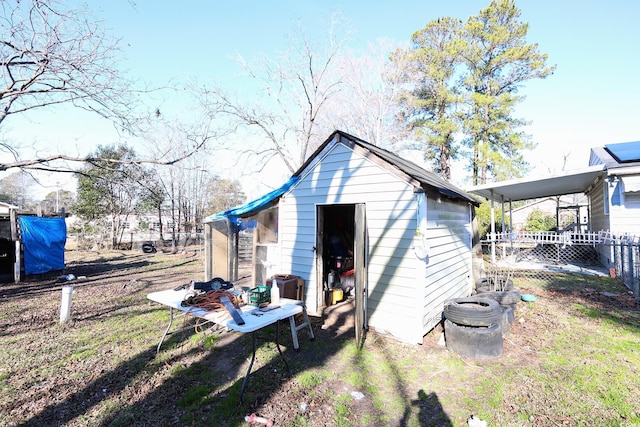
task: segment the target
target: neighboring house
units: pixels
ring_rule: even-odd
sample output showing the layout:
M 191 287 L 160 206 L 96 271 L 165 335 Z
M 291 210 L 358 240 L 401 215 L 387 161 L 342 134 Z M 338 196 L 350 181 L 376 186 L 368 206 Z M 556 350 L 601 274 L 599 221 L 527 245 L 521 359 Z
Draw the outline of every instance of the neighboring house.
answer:
M 591 222 L 593 231 L 608 230 L 611 236 L 618 238 L 627 236 L 637 242 L 640 237 L 640 141 L 605 145 L 604 147 L 592 148 L 589 163 L 590 165 L 603 165 L 604 169 L 603 179 L 591 186 L 587 191 L 591 204 Z M 615 263 L 614 247 L 610 245 L 600 245 L 598 249 L 600 260 L 605 267 L 613 267 Z
M 603 178 L 600 182 L 588 189 L 587 193 L 591 201 L 591 222 L 593 231 L 608 230 L 615 236 L 630 235 L 640 236 L 640 141 L 635 142 L 605 145 L 604 147 L 592 148 L 590 158 L 589 165 L 604 165 L 604 171 Z
M 576 231 L 586 231 L 588 223 L 588 200 L 584 195 L 578 194 L 573 195 L 539 198 L 528 202 L 525 205 L 512 209 L 510 213 L 512 230 L 517 231 L 522 231 L 526 229 L 526 225 L 530 217 L 531 213 L 537 210 L 549 216 L 556 218 L 561 231 L 569 230 Z
M 477 200 L 448 182 L 396 155 L 343 132 L 335 131 L 318 149 L 283 187 L 255 202 L 207 218 L 206 232 L 207 276 L 211 278 L 215 270 L 215 251 L 227 249 L 215 236 L 217 230 L 237 230 L 239 221 L 255 221 L 255 267 L 253 283 L 264 283 L 265 272 L 300 276 L 305 282 L 305 302 L 310 313 L 320 315 L 328 303 L 327 292 L 336 255 L 333 237 L 339 236 L 353 263 L 356 307 L 356 332 L 366 326 L 408 343 L 422 343 L 423 336 L 442 320 L 443 304 L 450 298 L 470 295 L 472 290 L 472 221 Z
M 632 236 L 636 242 L 640 236 L 640 141 L 610 144 L 601 147 L 592 148 L 588 167 L 581 170 L 565 171 L 560 174 L 543 178 L 526 178 L 480 185 L 469 189 L 468 191 L 491 200 L 502 202 L 503 209 L 510 202 L 581 193 L 585 194 L 589 200 L 587 230 L 594 233 L 603 232 L 608 236 Z M 606 267 L 613 267 L 614 259 L 610 242 L 605 242 L 597 247 L 601 263 Z
M 14 205 L 9 204 L 4 202 L 0 202 L 0 215 L 9 215 L 12 209 L 13 210 L 19 210 L 19 207 Z

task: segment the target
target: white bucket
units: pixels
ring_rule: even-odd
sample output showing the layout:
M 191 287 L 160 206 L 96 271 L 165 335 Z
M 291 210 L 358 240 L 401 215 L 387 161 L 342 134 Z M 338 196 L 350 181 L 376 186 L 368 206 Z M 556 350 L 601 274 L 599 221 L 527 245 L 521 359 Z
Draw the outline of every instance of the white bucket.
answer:
M 72 286 L 62 286 L 62 294 L 60 314 L 60 323 L 66 323 L 70 318 L 70 314 L 72 298 L 73 288 Z

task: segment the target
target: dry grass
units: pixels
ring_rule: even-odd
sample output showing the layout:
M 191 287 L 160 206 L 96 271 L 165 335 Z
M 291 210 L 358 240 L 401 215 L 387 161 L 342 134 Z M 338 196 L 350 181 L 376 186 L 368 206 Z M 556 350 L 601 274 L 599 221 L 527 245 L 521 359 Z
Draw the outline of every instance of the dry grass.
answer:
M 288 376 L 272 344 L 262 341 L 243 404 L 237 398 L 248 363 L 250 340 L 242 334 L 222 331 L 194 332 L 194 327 L 172 335 L 156 358 L 155 347 L 168 319 L 167 310 L 146 300 L 145 294 L 202 278 L 203 262 L 198 254 L 84 253 L 75 251 L 67 255 L 68 272 L 87 277 L 74 282 L 72 321 L 59 325 L 60 284 L 54 278 L 0 286 L 0 425 L 5 426 L 143 426 L 236 426 L 245 425 L 243 416 L 254 413 L 274 419 L 278 426 L 464 426 L 472 413 L 496 426 L 614 425 L 625 426 L 640 425 L 640 391 L 637 380 L 640 368 L 640 316 L 633 299 L 619 283 L 610 279 L 564 275 L 549 281 L 513 278 L 517 288 L 539 296 L 537 303 L 520 303 L 501 357 L 481 363 L 451 353 L 438 344 L 443 330 L 436 328 L 420 346 L 409 346 L 369 333 L 364 350 L 355 348 L 352 332 L 320 328 L 321 319 L 314 319 L 315 342 L 301 332 L 301 351 L 293 352 L 289 335 L 284 333 L 283 346 L 292 371 Z M 617 298 L 603 295 L 604 291 L 617 293 Z

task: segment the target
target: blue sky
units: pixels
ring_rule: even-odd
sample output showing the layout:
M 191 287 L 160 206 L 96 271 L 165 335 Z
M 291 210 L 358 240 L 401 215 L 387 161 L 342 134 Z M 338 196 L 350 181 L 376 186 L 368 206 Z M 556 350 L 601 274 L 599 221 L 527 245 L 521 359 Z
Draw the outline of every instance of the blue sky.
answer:
M 451 16 L 465 20 L 488 5 L 488 1 L 465 0 L 415 1 L 251 1 L 239 2 L 199 1 L 169 2 L 154 0 L 111 0 L 98 6 L 91 5 L 113 36 L 120 38 L 125 60 L 121 65 L 131 77 L 159 84 L 169 81 L 184 83 L 192 79 L 215 82 L 225 86 L 233 83 L 238 69 L 232 58 L 236 53 L 250 59 L 258 54 L 273 54 L 286 48 L 286 37 L 296 21 L 305 22 L 309 36 L 326 36 L 329 15 L 339 11 L 353 33 L 351 47 L 364 49 L 368 43 L 380 38 L 400 42 L 408 42 L 412 33 L 438 17 Z M 544 80 L 528 82 L 520 93 L 527 96 L 517 114 L 533 123 L 525 129 L 539 146 L 526 156 L 535 167 L 532 176 L 561 171 L 563 155 L 569 155 L 566 169 L 587 167 L 590 147 L 640 139 L 639 119 L 640 115 L 640 24 L 640 3 L 633 0 L 577 1 L 522 0 L 515 2 L 522 12 L 521 21 L 529 23 L 528 43 L 538 43 L 540 51 L 549 54 L 549 63 L 557 65 L 556 74 Z M 62 147 L 66 150 L 86 155 L 97 142 L 105 144 L 113 142 L 115 137 L 110 125 L 93 118 L 78 120 L 77 112 L 66 114 L 46 112 L 6 122 L 14 138 L 49 147 Z M 180 105 L 180 99 L 173 98 L 171 104 Z

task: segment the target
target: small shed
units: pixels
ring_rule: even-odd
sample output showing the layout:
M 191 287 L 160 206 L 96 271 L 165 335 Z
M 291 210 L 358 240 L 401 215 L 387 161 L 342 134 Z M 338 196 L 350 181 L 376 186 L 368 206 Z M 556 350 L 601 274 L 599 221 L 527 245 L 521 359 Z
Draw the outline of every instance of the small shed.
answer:
M 262 232 L 256 233 L 256 270 L 267 268 L 272 272 L 297 276 L 305 281 L 305 301 L 310 314 L 321 315 L 324 309 L 332 303 L 328 293 L 336 272 L 353 287 L 351 294 L 355 297 L 356 337 L 360 338 L 367 327 L 410 344 L 422 343 L 423 337 L 441 321 L 444 302 L 450 298 L 470 295 L 472 290 L 473 240 L 474 207 L 478 205 L 478 201 L 457 187 L 403 158 L 341 131 L 335 131 L 300 168 L 275 199 L 278 203 L 270 203 L 265 210 L 248 212 L 261 228 L 261 217 L 265 218 Z
M 17 207 L 3 204 L 8 207 L 6 213 L 0 213 L 0 282 L 19 282 L 24 276 L 62 270 L 64 266 L 64 248 L 66 241 L 66 224 L 63 216 L 43 216 L 33 212 L 19 211 Z

